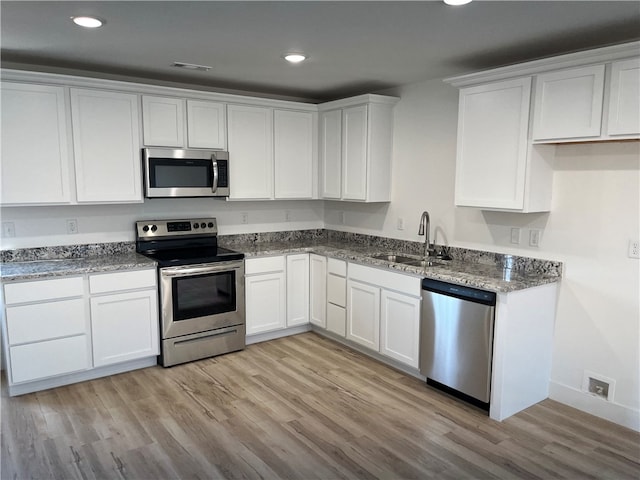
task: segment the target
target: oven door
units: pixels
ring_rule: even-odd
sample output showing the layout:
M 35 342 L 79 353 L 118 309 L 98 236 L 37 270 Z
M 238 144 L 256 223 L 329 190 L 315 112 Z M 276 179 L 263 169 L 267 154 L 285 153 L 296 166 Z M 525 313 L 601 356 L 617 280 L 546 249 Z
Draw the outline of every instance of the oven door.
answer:
M 244 274 L 244 261 L 232 261 L 216 263 L 160 268 L 161 331 L 163 339 L 192 334 L 245 323 Z

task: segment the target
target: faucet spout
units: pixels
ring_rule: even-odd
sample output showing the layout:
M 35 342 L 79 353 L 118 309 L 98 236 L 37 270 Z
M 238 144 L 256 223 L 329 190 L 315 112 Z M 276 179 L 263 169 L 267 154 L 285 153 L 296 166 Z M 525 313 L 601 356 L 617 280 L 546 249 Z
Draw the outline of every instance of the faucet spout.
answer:
M 418 234 L 419 236 L 425 235 L 424 254 L 425 259 L 431 255 L 432 250 L 430 242 L 430 217 L 428 212 L 424 211 L 421 216 Z

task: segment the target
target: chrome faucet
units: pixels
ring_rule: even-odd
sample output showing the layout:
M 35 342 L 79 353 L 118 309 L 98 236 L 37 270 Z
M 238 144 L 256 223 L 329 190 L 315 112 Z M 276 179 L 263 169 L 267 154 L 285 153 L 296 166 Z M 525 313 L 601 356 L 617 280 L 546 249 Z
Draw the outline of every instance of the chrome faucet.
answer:
M 425 235 L 424 257 L 426 260 L 434 251 L 430 243 L 430 219 L 428 211 L 424 211 L 421 216 L 419 228 L 418 235 Z

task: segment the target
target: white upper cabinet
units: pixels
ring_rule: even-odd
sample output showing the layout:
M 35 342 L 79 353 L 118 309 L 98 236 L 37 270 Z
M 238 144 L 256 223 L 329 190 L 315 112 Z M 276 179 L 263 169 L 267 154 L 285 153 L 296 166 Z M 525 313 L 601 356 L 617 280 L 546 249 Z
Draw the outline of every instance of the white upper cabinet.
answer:
M 608 119 L 608 134 L 612 136 L 623 135 L 632 135 L 636 137 L 640 135 L 640 58 L 637 58 L 629 60 L 612 62 Z
M 274 110 L 274 123 L 275 199 L 308 199 L 313 197 L 313 183 L 315 178 L 313 174 L 314 158 L 314 113 L 285 110 Z
M 601 135 L 602 112 L 605 69 L 605 65 L 595 65 L 586 67 L 563 70 L 537 75 L 536 80 L 533 134 L 533 140 L 547 140 L 592 137 L 597 137 Z
M 142 99 L 143 111 L 143 123 L 144 145 L 149 146 L 154 146 L 184 148 L 199 148 L 226 149 L 226 124 L 225 105 L 221 103 L 206 101 L 144 95 Z
M 76 172 L 77 202 L 142 202 L 142 190 L 138 101 L 138 95 L 116 92 L 71 88 L 71 99 L 74 153 Z
M 2 205 L 15 204 L 62 204 L 71 202 L 70 181 L 70 139 L 68 135 L 68 117 L 65 102 L 65 92 L 63 87 L 37 85 L 3 82 L 1 93 L 2 121 L 1 138 L 2 177 L 1 194 Z
M 342 141 L 342 110 L 337 110 L 327 111 L 320 113 L 320 137 L 319 141 L 320 145 L 321 181 L 321 194 L 322 198 L 331 199 L 341 199 Z
M 546 146 L 530 147 L 528 140 L 529 110 L 531 84 L 531 77 L 465 88 L 460 90 L 455 191 L 455 205 L 490 209 L 525 212 L 549 210 L 552 176 L 547 156 Z
M 185 103 L 183 99 L 149 96 L 145 95 L 142 97 L 143 119 L 143 137 L 144 145 L 149 146 L 175 147 L 178 148 L 184 146 L 185 116 Z
M 363 95 L 358 97 L 326 103 L 319 106 L 320 112 L 320 155 L 321 171 L 320 188 L 322 197 L 328 199 L 367 202 L 386 202 L 391 200 L 391 166 L 393 127 L 393 105 L 397 102 L 398 98 L 376 95 Z
M 228 133 L 230 164 L 231 199 L 273 199 L 273 120 L 272 109 L 268 108 L 236 105 L 229 105 L 227 109 L 228 115 Z
M 193 100 L 187 100 L 187 136 L 188 140 L 187 145 L 190 148 L 207 148 L 224 150 L 226 147 L 226 128 L 225 105 L 221 103 Z

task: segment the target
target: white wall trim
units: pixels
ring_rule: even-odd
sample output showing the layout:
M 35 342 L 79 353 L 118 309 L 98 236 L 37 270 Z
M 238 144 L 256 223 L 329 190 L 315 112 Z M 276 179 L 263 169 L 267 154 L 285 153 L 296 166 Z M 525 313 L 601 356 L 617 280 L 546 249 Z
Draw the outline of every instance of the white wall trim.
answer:
M 585 412 L 623 426 L 640 433 L 640 410 L 612 402 L 607 401 L 589 394 L 582 391 L 554 381 L 550 381 L 550 387 L 549 398 Z

